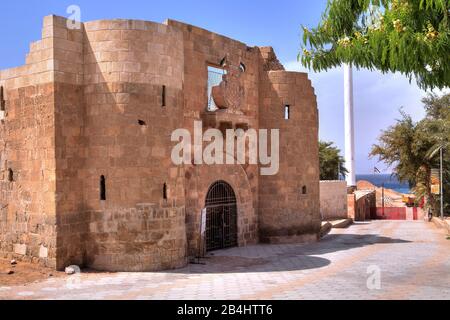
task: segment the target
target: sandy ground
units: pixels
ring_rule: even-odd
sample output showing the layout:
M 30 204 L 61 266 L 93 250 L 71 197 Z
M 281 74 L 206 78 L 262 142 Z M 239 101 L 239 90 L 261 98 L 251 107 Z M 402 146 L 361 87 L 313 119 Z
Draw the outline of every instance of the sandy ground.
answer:
M 39 266 L 35 264 L 23 262 L 18 261 L 16 265 L 12 265 L 10 260 L 0 259 L 0 286 L 12 286 L 29 284 L 34 282 L 38 282 L 54 277 L 61 277 L 65 276 L 65 272 L 57 272 L 51 269 Z M 12 271 L 12 274 L 8 274 Z

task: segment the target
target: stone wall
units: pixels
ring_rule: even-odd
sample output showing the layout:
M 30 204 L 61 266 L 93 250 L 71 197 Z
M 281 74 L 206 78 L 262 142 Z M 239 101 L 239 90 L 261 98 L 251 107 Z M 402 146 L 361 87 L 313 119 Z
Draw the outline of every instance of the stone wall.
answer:
M 114 271 L 125 271 L 129 272 L 140 271 L 155 271 L 179 268 L 186 265 L 186 244 L 185 211 L 183 207 L 179 208 L 169 207 L 165 208 L 154 204 L 138 204 L 135 208 L 111 210 L 104 212 L 89 212 L 90 220 L 86 252 L 88 253 L 86 264 L 97 270 Z
M 206 30 L 171 20 L 163 24 L 132 20 L 105 20 L 82 23 L 79 30 L 68 29 L 66 18 L 50 16 L 44 18 L 42 39 L 32 44 L 24 66 L 0 72 L 0 85 L 5 88 L 6 113 L 0 115 L 0 255 L 35 261 L 59 269 L 71 264 L 111 271 L 150 271 L 180 267 L 186 264 L 188 255 L 195 255 L 198 249 L 200 215 L 209 186 L 220 179 L 228 182 L 236 192 L 238 215 L 238 245 L 242 246 L 259 242 L 287 242 L 315 240 L 320 229 L 318 153 L 318 119 L 316 97 L 306 74 L 285 72 L 271 47 L 252 47 Z M 194 121 L 203 121 L 204 129 L 281 129 L 280 170 L 276 176 L 260 176 L 259 164 L 219 166 L 194 165 L 174 166 L 171 158 L 173 130 L 183 127 L 193 132 Z M 223 60 L 229 82 L 220 86 L 228 108 L 215 112 L 207 111 L 208 66 L 219 66 Z M 284 105 L 290 105 L 292 118 L 284 121 Z
M 189 255 L 194 256 L 199 253 L 200 222 L 201 218 L 201 212 L 205 205 L 207 193 L 212 184 L 217 181 L 225 181 L 232 187 L 235 192 L 237 200 L 238 235 L 238 245 L 243 246 L 258 243 L 258 219 L 253 200 L 253 193 L 249 179 L 246 174 L 245 170 L 239 165 L 225 165 L 223 166 L 197 166 L 189 168 L 186 172 L 186 195 L 187 211 L 186 224 L 189 249 Z M 251 180 L 257 177 L 254 176 Z
M 258 88 L 260 61 L 258 48 L 251 48 L 243 43 L 197 27 L 172 20 L 168 20 L 166 24 L 183 32 L 185 62 L 184 67 L 184 127 L 193 133 L 194 121 L 202 121 L 204 131 L 211 128 L 222 129 L 224 124 L 230 129 L 235 129 L 243 125 L 247 128 L 258 128 L 258 102 L 259 92 Z M 258 165 L 236 165 L 226 166 L 208 166 L 202 165 L 186 166 L 186 223 L 189 248 L 189 254 L 194 256 L 198 253 L 201 211 L 205 206 L 206 195 L 209 188 L 215 181 L 222 180 L 228 182 L 233 188 L 238 198 L 238 244 L 241 246 L 258 242 L 258 222 L 256 209 L 258 205 Z M 207 90 L 208 74 L 207 66 L 213 66 L 220 67 L 220 61 L 226 59 L 227 71 L 232 73 L 239 69 L 241 62 L 246 66 L 245 72 L 239 74 L 238 84 L 242 87 L 241 96 L 236 98 L 237 104 L 228 109 L 209 114 L 205 112 L 208 102 Z
M 376 208 L 376 192 L 372 190 L 360 190 L 348 195 L 348 217 L 356 221 L 365 221 L 371 219 L 371 208 Z
M 345 181 L 320 181 L 320 209 L 323 222 L 335 219 L 343 219 L 347 218 L 347 185 Z
M 96 222 L 101 213 L 108 217 L 118 212 L 125 212 L 139 203 L 156 203 L 157 210 L 175 210 L 184 214 L 184 171 L 170 163 L 170 133 L 182 123 L 183 47 L 182 34 L 173 28 L 155 23 L 123 20 L 99 21 L 82 24 L 80 30 L 68 30 L 65 18 L 50 16 L 45 18 L 41 40 L 33 44 L 25 67 L 2 71 L 0 84 L 5 85 L 7 113 L 1 127 L 5 150 L 1 153 L 3 170 L 1 209 L 2 251 L 9 255 L 15 252 L 21 257 L 36 258 L 59 269 L 71 264 L 86 266 L 96 262 L 95 251 L 88 251 L 98 243 L 97 237 L 90 237 L 92 212 L 96 212 Z M 153 267 L 185 264 L 185 234 L 174 231 L 161 246 L 155 244 L 155 250 L 166 251 L 168 258 Z M 100 179 L 102 175 L 106 178 L 107 201 L 100 200 Z M 108 252 L 118 248 L 109 242 L 101 242 L 100 246 Z M 179 226 L 169 220 L 163 222 L 169 233 L 171 224 L 178 231 Z M 7 181 L 9 167 L 14 171 L 15 182 Z M 143 251 L 149 250 L 150 243 L 139 242 Z M 121 269 L 116 259 L 110 268 Z M 163 188 L 166 189 L 167 199 L 163 199 Z M 127 256 L 127 262 L 137 259 Z M 163 106 L 163 85 L 165 94 Z M 130 267 L 124 263 L 123 269 Z
M 51 267 L 56 267 L 56 245 L 55 172 L 55 118 L 54 114 L 55 102 L 54 65 L 54 43 L 48 39 L 43 39 L 32 44 L 24 66 L 0 71 L 0 84 L 4 89 L 5 111 L 0 122 L 0 256 L 36 262 Z
M 51 39 L 54 44 L 55 78 L 55 147 L 56 169 L 56 194 L 57 230 L 57 268 L 62 269 L 70 264 L 83 265 L 85 252 L 84 242 L 88 231 L 88 220 L 84 210 L 83 197 L 83 191 L 84 181 L 82 171 L 86 158 L 86 145 L 87 141 L 84 136 L 85 115 L 84 90 L 83 56 L 84 44 L 84 28 L 82 24 L 80 29 L 67 29 L 67 19 L 50 15 L 44 20 L 43 39 Z
M 355 220 L 356 206 L 356 197 L 354 193 L 352 193 L 347 195 L 347 214 L 348 218 Z
M 52 84 L 38 84 L 14 89 L 9 87 L 7 91 L 6 116 L 0 125 L 1 145 L 0 207 L 2 213 L 0 217 L 0 250 L 3 256 L 18 258 L 28 261 L 37 261 L 44 265 L 53 267 L 55 263 L 56 251 L 56 239 L 55 200 L 54 196 L 55 186 L 54 138 L 54 118 L 53 114 L 54 88 Z
M 318 112 L 314 90 L 306 74 L 282 71 L 261 71 L 260 99 L 261 107 L 259 115 L 261 128 L 272 129 L 280 129 L 280 167 L 277 175 L 267 176 L 260 176 L 259 199 L 260 237 L 261 241 L 276 243 L 282 242 L 313 241 L 317 240 L 321 225 L 319 202 L 319 169 L 318 146 Z M 290 107 L 290 118 L 285 120 L 285 105 Z
M 184 216 L 184 202 L 183 169 L 172 164 L 170 157 L 171 147 L 170 138 L 172 131 L 178 128 L 182 118 L 183 52 L 181 33 L 171 27 L 143 21 L 111 20 L 84 23 L 83 71 L 84 79 L 81 105 L 84 106 L 80 128 L 76 133 L 81 133 L 81 144 L 74 140 L 78 146 L 83 147 L 81 166 L 75 174 L 60 175 L 66 186 L 72 186 L 82 193 L 76 198 L 84 200 L 78 208 L 67 204 L 61 214 L 72 214 L 75 209 L 88 220 L 78 222 L 70 229 L 76 231 L 74 237 L 87 232 L 88 236 L 76 247 L 79 251 L 62 253 L 61 258 L 66 265 L 80 261 L 87 266 L 109 270 L 153 270 L 180 266 L 185 263 L 186 235 L 178 229 L 185 228 L 178 223 Z M 140 203 L 153 203 L 150 215 L 169 212 L 171 216 L 157 222 L 135 213 L 132 209 Z M 103 175 L 106 182 L 106 200 L 100 199 L 100 180 Z M 74 148 L 72 140 L 61 143 L 62 148 Z M 163 224 L 168 235 L 157 239 Z M 61 116 L 73 120 L 73 115 L 69 111 Z M 69 243 L 64 243 L 64 251 L 71 247 Z M 126 251 L 132 247 L 124 243 L 133 243 L 133 250 Z M 67 189 L 61 188 L 62 193 L 67 194 Z M 160 229 L 151 229 L 161 223 Z M 166 200 L 162 190 L 166 189 Z M 76 166 L 63 166 L 72 169 Z M 78 97 L 72 97 L 74 103 Z M 108 221 L 107 225 L 99 222 Z

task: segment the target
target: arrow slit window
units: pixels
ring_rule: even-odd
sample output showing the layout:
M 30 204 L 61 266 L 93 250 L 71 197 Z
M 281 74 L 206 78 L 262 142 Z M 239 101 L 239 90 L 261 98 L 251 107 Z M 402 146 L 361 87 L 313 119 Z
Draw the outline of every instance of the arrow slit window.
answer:
M 285 105 L 284 110 L 284 116 L 285 120 L 289 120 L 291 115 L 290 112 L 290 105 Z

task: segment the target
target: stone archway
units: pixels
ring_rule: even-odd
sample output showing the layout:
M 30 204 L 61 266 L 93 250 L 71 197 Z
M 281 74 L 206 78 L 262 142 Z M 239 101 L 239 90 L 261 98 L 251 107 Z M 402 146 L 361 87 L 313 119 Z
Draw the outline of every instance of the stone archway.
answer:
M 217 181 L 210 186 L 205 202 L 206 214 L 206 240 L 205 238 L 206 251 L 211 251 L 238 246 L 238 242 L 237 203 L 236 195 L 232 187 L 226 181 Z
M 216 165 L 212 166 L 204 165 L 186 167 L 185 175 L 186 209 L 186 227 L 189 256 L 196 256 L 205 249 L 200 238 L 202 223 L 201 214 L 205 207 L 205 202 L 210 188 L 216 181 L 226 181 L 235 193 L 237 213 L 237 246 L 243 246 L 256 243 L 258 240 L 257 216 L 254 204 L 254 196 L 250 182 L 244 169 L 239 165 Z

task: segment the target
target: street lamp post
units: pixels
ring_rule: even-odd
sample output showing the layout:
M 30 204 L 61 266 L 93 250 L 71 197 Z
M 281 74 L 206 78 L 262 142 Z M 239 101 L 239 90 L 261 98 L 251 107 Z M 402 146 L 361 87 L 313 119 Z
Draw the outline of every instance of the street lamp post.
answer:
M 385 213 L 385 185 L 383 181 L 382 186 L 382 213 L 384 219 Z
M 444 218 L 444 202 L 443 183 L 443 146 L 441 146 L 440 151 L 440 192 L 441 216 L 442 221 Z

